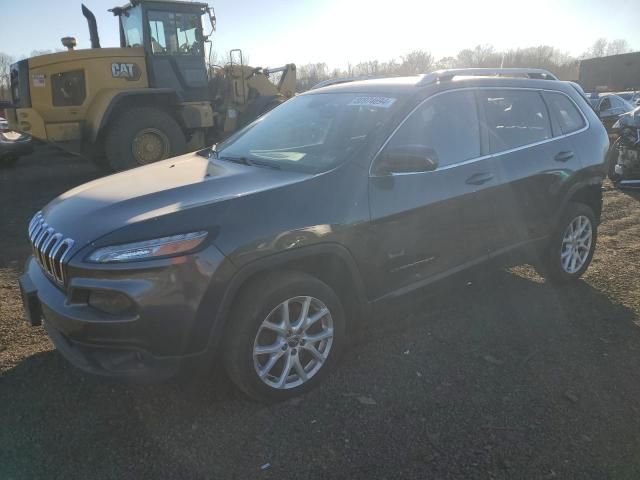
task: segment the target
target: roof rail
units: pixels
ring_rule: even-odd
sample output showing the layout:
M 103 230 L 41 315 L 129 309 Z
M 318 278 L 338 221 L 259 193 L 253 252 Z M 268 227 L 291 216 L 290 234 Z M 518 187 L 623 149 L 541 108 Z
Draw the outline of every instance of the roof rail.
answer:
M 399 77 L 396 75 L 390 74 L 388 75 L 369 75 L 346 77 L 338 77 L 330 78 L 326 80 L 320 82 L 312 86 L 309 90 L 312 90 L 332 85 L 361 81 L 378 79 Z
M 424 75 L 418 85 L 425 85 L 442 81 L 449 81 L 458 76 L 500 76 L 519 77 L 521 76 L 534 79 L 558 80 L 556 76 L 544 69 L 528 68 L 462 68 L 456 69 L 440 70 Z

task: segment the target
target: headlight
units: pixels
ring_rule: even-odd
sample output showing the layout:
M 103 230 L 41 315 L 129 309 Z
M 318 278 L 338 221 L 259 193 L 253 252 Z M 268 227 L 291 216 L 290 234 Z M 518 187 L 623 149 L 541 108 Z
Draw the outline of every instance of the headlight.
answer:
M 106 247 L 100 248 L 96 250 L 88 256 L 88 261 L 98 263 L 124 262 L 149 259 L 179 254 L 192 250 L 199 246 L 205 239 L 208 233 L 204 231 L 176 235 L 143 241 Z

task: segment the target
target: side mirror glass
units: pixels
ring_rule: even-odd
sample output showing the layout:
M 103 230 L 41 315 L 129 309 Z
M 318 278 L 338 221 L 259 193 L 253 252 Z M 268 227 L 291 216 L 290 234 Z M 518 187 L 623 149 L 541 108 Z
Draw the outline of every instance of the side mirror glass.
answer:
M 415 173 L 428 172 L 437 169 L 439 163 L 437 153 L 431 148 L 421 145 L 404 145 L 397 147 L 392 147 L 384 150 L 376 163 L 375 172 L 376 175 L 388 175 L 396 173 Z

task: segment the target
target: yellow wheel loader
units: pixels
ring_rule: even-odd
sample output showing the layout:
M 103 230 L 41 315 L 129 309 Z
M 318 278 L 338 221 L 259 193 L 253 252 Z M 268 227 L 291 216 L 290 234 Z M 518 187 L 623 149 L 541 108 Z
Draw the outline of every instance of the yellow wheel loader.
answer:
M 218 141 L 294 95 L 296 76 L 294 63 L 273 69 L 254 68 L 244 65 L 241 50 L 230 51 L 229 62 L 221 66 L 206 64 L 205 45 L 210 40 L 203 32 L 201 17 L 207 15 L 215 31 L 215 13 L 207 4 L 182 1 L 152 0 L 132 0 L 129 4 L 109 10 L 120 20 L 120 48 L 101 48 L 94 15 L 82 4 L 82 11 L 89 24 L 91 49 L 76 50 L 74 37 L 66 37 L 61 40 L 67 51 L 34 57 L 12 64 L 10 72 L 12 99 L 6 110 L 10 128 L 56 144 L 91 158 L 104 169 L 114 171 L 123 170 L 202 148 Z M 277 82 L 272 78 L 275 73 L 281 74 Z

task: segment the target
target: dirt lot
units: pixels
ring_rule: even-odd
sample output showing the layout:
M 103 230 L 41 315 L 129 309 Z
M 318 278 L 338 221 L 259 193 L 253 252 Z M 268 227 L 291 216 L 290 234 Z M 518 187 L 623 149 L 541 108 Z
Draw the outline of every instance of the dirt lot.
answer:
M 604 218 L 595 259 L 583 282 L 567 289 L 548 286 L 527 266 L 507 271 L 487 271 L 461 279 L 435 296 L 420 295 L 380 314 L 369 334 L 346 354 L 339 371 L 320 389 L 283 405 L 265 407 L 246 400 L 235 391 L 221 372 L 214 370 L 210 378 L 146 386 L 118 384 L 87 376 L 70 367 L 53 349 L 41 328 L 29 328 L 24 323 L 16 279 L 29 252 L 25 232 L 29 216 L 55 195 L 98 174 L 80 161 L 43 149 L 12 169 L 0 172 L 0 479 L 66 478 L 363 478 L 553 478 L 640 479 L 640 300 L 640 195 L 606 190 Z

